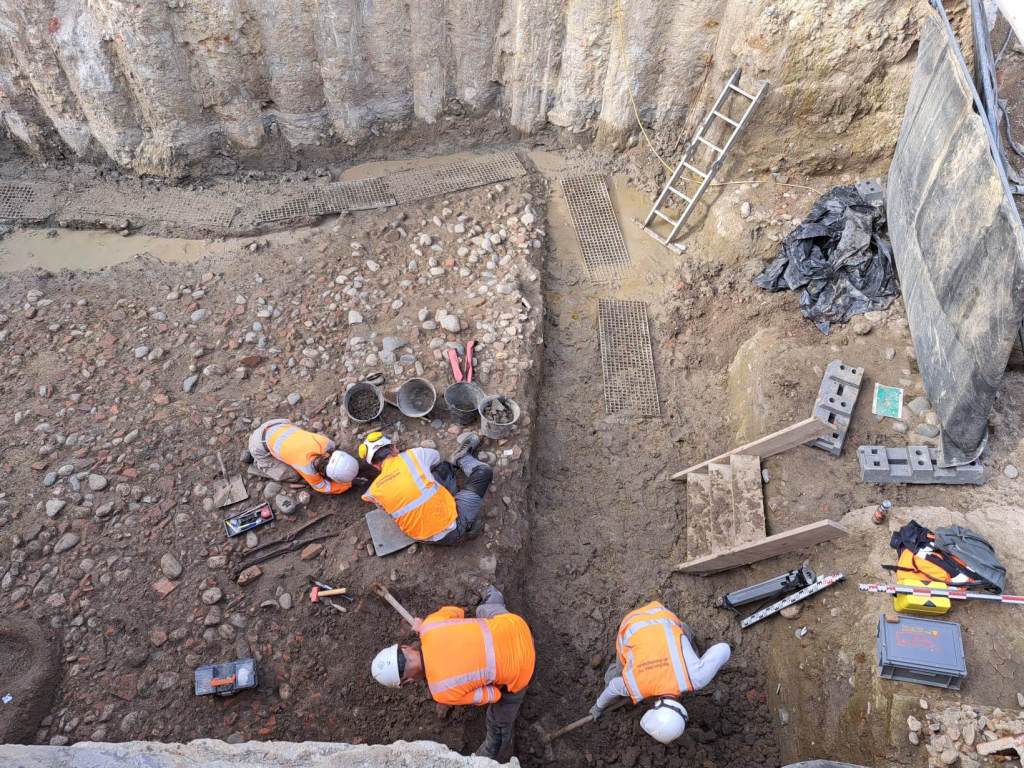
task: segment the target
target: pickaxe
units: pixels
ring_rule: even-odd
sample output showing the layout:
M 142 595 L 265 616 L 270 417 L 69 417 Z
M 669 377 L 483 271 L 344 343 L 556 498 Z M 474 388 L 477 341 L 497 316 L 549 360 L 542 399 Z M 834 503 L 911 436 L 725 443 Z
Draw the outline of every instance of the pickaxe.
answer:
M 588 715 L 577 720 L 550 733 L 545 732 L 539 722 L 534 722 L 533 727 L 538 733 L 545 750 L 545 759 L 550 762 L 555 760 L 554 752 L 551 746 L 551 742 L 560 737 L 594 721 L 593 715 Z M 604 714 L 608 713 L 629 703 L 630 699 L 622 698 L 605 707 Z
M 371 584 L 371 589 L 380 597 L 392 606 L 399 614 L 414 630 L 417 628 L 418 620 L 413 617 L 391 594 L 388 589 L 378 582 Z

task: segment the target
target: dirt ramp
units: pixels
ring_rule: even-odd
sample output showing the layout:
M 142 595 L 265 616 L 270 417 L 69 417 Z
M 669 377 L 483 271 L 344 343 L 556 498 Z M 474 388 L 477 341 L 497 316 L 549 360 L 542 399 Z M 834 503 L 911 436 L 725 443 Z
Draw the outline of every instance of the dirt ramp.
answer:
M 5 672 L 0 696 L 5 703 L 0 708 L 0 743 L 26 743 L 32 741 L 41 721 L 49 711 L 60 682 L 61 674 L 60 656 L 61 644 L 59 638 L 45 625 L 26 619 L 7 617 L 0 619 L 0 666 Z

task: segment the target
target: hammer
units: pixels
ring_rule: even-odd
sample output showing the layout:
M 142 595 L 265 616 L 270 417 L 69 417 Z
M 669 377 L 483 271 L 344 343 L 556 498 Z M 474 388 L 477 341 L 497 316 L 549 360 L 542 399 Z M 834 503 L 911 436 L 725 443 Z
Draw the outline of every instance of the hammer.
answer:
M 312 588 L 310 595 L 310 603 L 318 603 L 322 597 L 323 598 L 334 596 L 347 596 L 348 588 L 333 588 L 325 589 L 318 585 Z
M 322 598 L 328 598 L 331 596 L 339 596 L 351 602 L 353 598 L 347 594 L 347 588 L 340 588 L 336 589 L 325 583 L 317 581 L 311 577 L 310 581 L 313 585 L 310 595 L 310 603 L 320 603 Z M 328 599 L 324 599 L 322 603 L 341 613 L 347 613 L 347 608 L 338 605 L 332 600 Z

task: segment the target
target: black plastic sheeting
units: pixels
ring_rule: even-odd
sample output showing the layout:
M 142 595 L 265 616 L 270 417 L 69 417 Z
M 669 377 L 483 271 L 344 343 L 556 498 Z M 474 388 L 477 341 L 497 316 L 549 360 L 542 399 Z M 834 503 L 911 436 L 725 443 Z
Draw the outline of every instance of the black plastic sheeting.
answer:
M 779 255 L 754 281 L 758 287 L 772 292 L 803 289 L 800 299 L 801 313 L 826 334 L 832 323 L 845 323 L 854 315 L 887 308 L 899 292 L 892 251 L 887 235 L 884 209 L 867 203 L 853 185 L 833 188 L 815 203 L 806 217 L 783 241 Z
M 923 20 L 916 69 L 888 178 L 886 210 L 910 328 L 925 389 L 942 425 L 942 466 L 966 464 L 980 456 L 986 442 L 988 416 L 1005 372 L 1007 360 L 1024 311 L 1024 231 L 1000 161 L 992 150 L 992 136 L 979 114 L 982 108 L 952 31 L 940 11 L 928 10 Z

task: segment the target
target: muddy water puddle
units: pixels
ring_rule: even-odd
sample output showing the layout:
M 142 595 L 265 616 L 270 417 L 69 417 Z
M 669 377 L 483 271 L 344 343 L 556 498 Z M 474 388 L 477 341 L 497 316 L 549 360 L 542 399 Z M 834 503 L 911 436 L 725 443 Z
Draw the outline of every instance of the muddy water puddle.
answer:
M 0 240 L 0 272 L 12 272 L 34 268 L 41 268 L 54 271 L 64 269 L 91 271 L 122 263 L 145 254 L 165 262 L 178 263 L 192 263 L 206 255 L 219 253 L 238 247 L 238 243 L 230 241 L 217 242 L 171 238 L 150 237 L 140 235 L 125 237 L 106 231 L 80 231 L 58 230 L 56 236 L 50 236 L 47 230 L 20 230 Z

